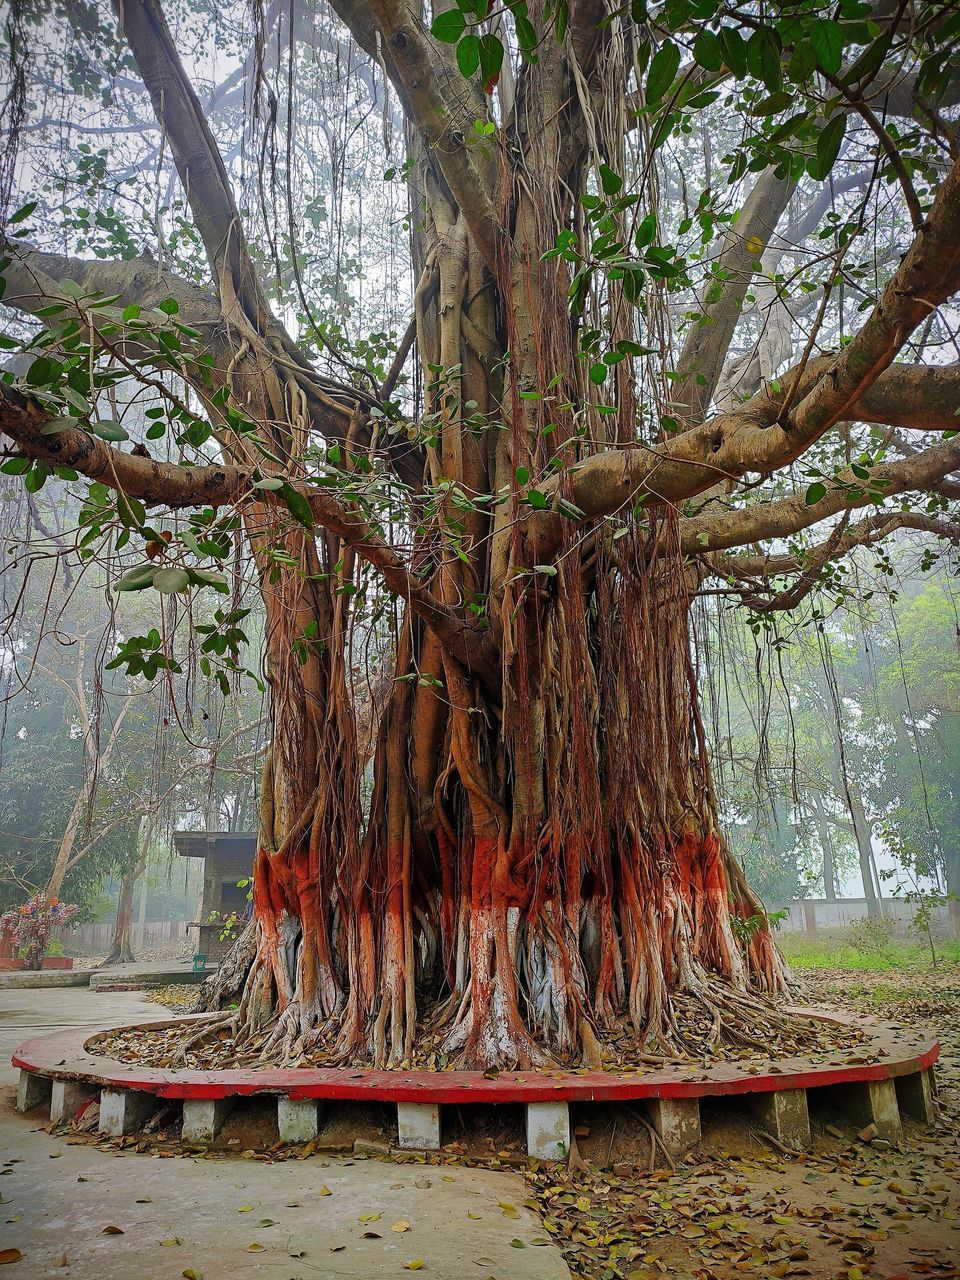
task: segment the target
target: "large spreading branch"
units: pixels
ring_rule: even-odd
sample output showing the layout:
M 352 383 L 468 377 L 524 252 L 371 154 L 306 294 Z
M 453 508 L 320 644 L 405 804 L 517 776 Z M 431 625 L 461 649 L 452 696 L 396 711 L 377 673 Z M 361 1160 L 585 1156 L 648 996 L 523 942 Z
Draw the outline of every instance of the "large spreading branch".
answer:
M 245 313 L 261 331 L 272 319 L 257 273 L 252 264 L 230 181 L 202 106 L 184 70 L 158 0 L 138 0 L 134 3 L 116 2 L 120 24 L 152 102 L 154 112 L 165 133 L 216 280 L 225 311 L 233 320 L 231 303 L 234 295 L 242 304 Z
M 722 283 L 717 300 L 708 301 L 709 293 L 697 304 L 678 364 L 682 382 L 674 400 L 681 414 L 692 425 L 703 421 L 713 398 L 755 269 L 755 264 L 771 239 L 797 185 L 794 179 L 777 177 L 774 168 L 769 168 L 760 174 L 737 219 L 728 230 L 716 266 L 716 280 Z
M 940 187 L 928 217 L 864 325 L 840 354 L 822 361 L 803 363 L 737 409 L 656 445 L 600 452 L 584 461 L 571 475 L 572 500 L 589 518 L 611 514 L 644 497 L 647 504 L 678 503 L 723 480 L 739 480 L 749 472 L 770 474 L 792 463 L 838 421 L 857 419 L 859 402 L 881 378 L 913 331 L 960 288 L 960 159 Z M 539 516 L 541 550 L 559 545 L 561 520 L 551 512 Z M 890 394 L 889 417 L 881 419 L 882 398 L 879 390 L 872 396 L 871 421 L 884 420 L 898 426 L 898 405 Z M 551 496 L 560 493 L 560 479 L 544 487 Z M 931 378 L 931 385 L 942 383 L 944 373 Z
M 180 59 L 159 0 L 141 0 L 133 5 L 115 1 L 120 23 L 168 142 L 202 241 L 219 296 L 226 332 L 235 352 L 245 343 L 258 358 L 237 362 L 228 357 L 226 366 L 235 369 L 234 378 L 241 384 L 243 367 L 248 367 L 255 386 L 238 386 L 241 400 L 268 396 L 273 417 L 282 417 L 285 385 L 295 383 L 306 399 L 313 426 L 329 438 L 344 441 L 349 431 L 357 446 L 367 447 L 374 436 L 367 412 L 377 401 L 366 390 L 319 376 L 270 308 L 251 256 L 226 168 L 201 104 Z M 405 442 L 387 444 L 386 452 L 395 470 L 403 481 L 417 485 L 422 475 L 422 456 Z
M 275 504 L 281 517 L 283 502 L 275 494 L 254 488 L 255 470 L 232 465 L 183 466 L 125 452 L 75 427 L 45 435 L 42 433 L 51 416 L 11 387 L 0 387 L 0 431 L 16 443 L 22 455 L 56 467 L 69 468 L 124 495 L 173 509 L 236 505 L 253 500 Z M 454 657 L 486 678 L 493 678 L 493 668 L 483 634 L 430 592 L 428 586 L 409 571 L 398 551 L 369 526 L 360 514 L 348 508 L 333 493 L 301 483 L 292 485 L 309 503 L 313 517 L 319 526 L 339 537 L 379 572 L 387 588 L 403 599 L 433 631 Z
M 902 492 L 931 492 L 942 479 L 960 467 L 960 442 L 959 438 L 932 447 L 909 458 L 872 467 L 868 479 L 858 478 L 851 470 L 845 470 L 825 484 L 825 493 L 817 502 L 808 503 L 804 494 L 796 494 L 784 499 L 717 514 L 712 509 L 696 517 L 680 520 L 682 549 L 689 554 L 722 550 L 792 536 L 837 514 L 869 506 Z
M 114 305 L 120 308 L 135 304 L 148 312 L 171 298 L 178 304 L 178 319 L 192 327 L 207 331 L 221 321 L 220 309 L 213 295 L 145 257 L 121 261 L 79 259 L 39 249 L 23 241 L 9 240 L 2 243 L 3 253 L 12 260 L 4 272 L 6 286 L 2 300 L 6 306 L 34 315 L 43 309 L 59 304 L 75 306 L 77 299 L 64 291 L 62 282 L 71 281 L 92 301 L 96 295 L 118 299 Z

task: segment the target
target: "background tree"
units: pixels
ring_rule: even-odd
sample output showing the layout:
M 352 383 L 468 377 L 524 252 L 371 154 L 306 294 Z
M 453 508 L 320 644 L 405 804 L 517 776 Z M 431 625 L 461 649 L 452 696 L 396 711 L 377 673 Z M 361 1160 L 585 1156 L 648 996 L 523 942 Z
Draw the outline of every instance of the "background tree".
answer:
M 778 902 L 808 894 L 835 899 L 839 882 L 860 881 L 870 914 L 881 915 L 880 890 L 888 897 L 904 879 L 913 879 L 950 894 L 957 764 L 951 720 L 956 666 L 956 613 L 950 576 L 932 569 L 915 543 L 904 542 L 880 551 L 873 563 L 862 553 L 855 560 L 857 612 L 835 610 L 837 602 L 820 589 L 777 635 L 778 655 L 765 680 L 738 680 L 737 675 L 759 651 L 741 616 L 739 627 L 727 627 L 723 705 L 712 710 L 722 788 L 735 845 L 750 878 L 768 900 Z M 879 872 L 874 845 L 884 854 Z
M 155 0 L 122 5 L 118 32 L 105 9 L 90 10 L 71 33 L 76 53 L 103 39 L 90 85 L 140 111 L 139 75 L 172 160 L 135 245 L 117 205 L 51 226 L 93 249 L 66 257 L 22 206 L 7 237 L 6 302 L 38 320 L 21 388 L 6 385 L 0 420 L 28 492 L 54 476 L 83 493 L 78 548 L 128 566 L 113 588 L 168 596 L 165 630 L 121 639 L 114 662 L 134 677 L 178 673 L 179 596 L 230 591 L 202 645 L 201 667 L 229 692 L 243 665 L 243 609 L 223 567 L 249 565 L 261 597 L 273 734 L 261 788 L 250 968 L 233 1022 L 241 1046 L 401 1063 L 422 1052 L 482 1068 L 567 1059 L 597 1064 L 626 1019 L 643 1054 L 705 1049 L 783 1019 L 757 992 L 778 993 L 786 978 L 759 905 L 719 830 L 690 639 L 690 603 L 699 590 L 734 591 L 760 616 L 795 606 L 843 555 L 904 528 L 955 538 L 947 510 L 960 451 L 952 433 L 960 374 L 939 357 L 954 339 L 948 302 L 960 284 L 960 179 L 950 107 L 958 15 L 941 3 L 908 12 L 852 2 L 776 11 L 685 0 L 623 12 L 595 3 L 440 9 L 431 18 L 395 0 L 343 0 L 295 18 L 256 6 L 250 45 L 235 14 L 216 24 L 214 45 L 252 108 L 232 125 L 244 142 L 230 170 L 198 93 L 179 53 L 205 41 L 204 11 L 177 10 L 175 36 Z M 304 247 L 315 175 L 302 142 L 331 124 L 305 95 L 329 87 L 302 64 L 330 65 L 345 50 L 365 67 L 339 117 L 348 134 L 376 104 L 388 130 L 394 94 L 404 119 L 403 159 L 383 166 L 407 185 L 409 320 L 395 345 L 384 322 L 365 340 L 318 314 L 310 283 L 324 268 Z M 355 646 L 389 654 L 394 682 L 380 719 L 368 812 L 363 811 Z M 111 148 L 84 167 L 91 192 L 114 184 Z M 10 100 L 21 139 L 34 122 L 26 77 Z M 131 411 L 116 388 L 139 382 Z

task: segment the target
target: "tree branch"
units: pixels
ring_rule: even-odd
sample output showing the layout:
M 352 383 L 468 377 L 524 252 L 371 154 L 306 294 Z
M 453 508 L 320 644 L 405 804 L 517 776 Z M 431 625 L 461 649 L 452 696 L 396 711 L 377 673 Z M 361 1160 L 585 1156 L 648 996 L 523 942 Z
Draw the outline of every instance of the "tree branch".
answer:
M 705 514 L 680 521 L 681 546 L 686 553 L 708 552 L 736 547 L 767 540 L 789 537 L 838 513 L 877 504 L 873 493 L 882 492 L 885 497 L 908 491 L 928 491 L 946 476 L 960 467 L 960 442 L 959 438 L 932 447 L 909 458 L 871 468 L 869 479 L 860 479 L 847 470 L 826 485 L 826 493 L 818 502 L 807 504 L 804 494 L 797 494 L 779 501 L 718 514 Z M 850 501 L 850 489 L 860 490 L 862 495 Z
M 834 538 L 835 531 L 826 539 L 806 551 L 804 557 L 788 554 L 780 555 L 748 554 L 703 556 L 703 561 L 713 572 L 722 577 L 765 579 L 780 575 L 804 572 L 810 562 L 822 565 L 841 559 L 859 547 L 872 546 L 899 530 L 904 529 L 927 533 L 960 546 L 960 523 L 912 512 L 891 512 L 879 511 L 850 526 L 839 536 Z
M 768 243 L 796 187 L 794 179 L 778 179 L 772 167 L 762 172 L 745 202 L 738 218 L 727 230 L 717 265 L 717 280 L 723 282 L 719 298 L 714 302 L 700 301 L 687 333 L 678 366 L 682 379 L 675 401 L 681 414 L 691 425 L 702 422 L 713 398 L 754 271 L 754 264 Z
M 117 308 L 135 304 L 146 310 L 154 309 L 162 302 L 173 297 L 179 306 L 178 319 L 193 327 L 213 326 L 220 322 L 220 307 L 211 293 L 162 268 L 153 260 L 143 257 L 125 261 L 83 260 L 41 250 L 22 241 L 3 240 L 3 253 L 13 259 L 5 271 L 6 289 L 1 300 L 6 305 L 30 315 L 59 301 L 74 305 L 77 300 L 61 291 L 61 281 L 70 280 L 88 295 L 118 296 Z
M 137 0 L 131 3 L 114 0 L 119 21 L 153 105 L 155 115 L 162 126 L 193 213 L 226 314 L 232 318 L 234 295 L 241 303 L 246 316 L 262 334 L 266 326 L 277 323 L 272 316 L 250 256 L 227 172 L 198 98 L 184 70 L 158 0 Z
M 783 376 L 775 391 L 768 387 L 734 412 L 723 414 L 662 444 L 599 452 L 570 473 L 573 502 L 590 518 L 614 513 L 643 496 L 649 505 L 683 501 L 723 479 L 740 479 L 748 472 L 769 474 L 791 463 L 839 420 L 856 420 L 859 400 L 880 379 L 915 328 L 960 287 L 960 163 L 958 159 L 939 190 L 929 216 L 865 324 L 839 355 L 812 362 Z M 560 516 L 544 511 L 537 518 L 538 553 L 552 553 L 560 543 Z M 549 499 L 559 496 L 560 478 L 542 486 Z M 797 405 L 785 424 L 779 421 L 785 403 Z
M 284 501 L 275 494 L 253 488 L 254 472 L 231 465 L 181 466 L 123 452 L 75 427 L 47 436 L 41 431 L 49 415 L 10 386 L 0 386 L 0 431 L 13 439 L 25 456 L 46 462 L 49 466 L 70 468 L 125 495 L 172 508 L 236 505 L 245 501 L 267 502 L 283 512 Z M 396 550 L 369 527 L 360 515 L 344 506 L 333 494 L 306 484 L 291 484 L 309 502 L 316 523 L 338 536 L 379 572 L 389 590 L 402 597 L 458 660 L 487 679 L 496 679 L 496 670 L 485 635 L 429 592 L 428 587 L 411 573 Z

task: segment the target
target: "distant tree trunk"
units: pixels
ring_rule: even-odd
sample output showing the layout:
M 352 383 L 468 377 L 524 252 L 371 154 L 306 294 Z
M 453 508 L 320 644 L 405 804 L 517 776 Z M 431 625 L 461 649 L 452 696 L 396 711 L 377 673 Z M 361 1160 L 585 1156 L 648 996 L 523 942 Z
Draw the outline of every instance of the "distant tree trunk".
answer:
M 882 917 L 883 912 L 875 878 L 875 866 L 873 854 L 871 825 L 867 816 L 860 788 L 856 782 L 845 776 L 845 770 L 839 755 L 839 729 L 834 723 L 835 751 L 833 763 L 833 784 L 837 795 L 846 797 L 854 837 L 857 848 L 860 873 L 869 917 Z
M 153 821 L 145 818 L 141 820 L 137 862 L 121 878 L 114 932 L 110 951 L 99 967 L 104 968 L 122 964 L 133 963 L 135 959 L 131 941 L 131 933 L 134 893 L 137 882 L 146 868 L 155 825 Z
M 84 759 L 85 775 L 61 837 L 53 867 L 45 889 L 46 902 L 59 899 L 64 879 L 83 854 L 93 846 L 90 842 L 78 854 L 74 853 L 76 838 L 82 826 L 84 815 L 91 803 L 98 777 L 107 766 L 115 749 L 124 720 L 132 704 L 128 698 L 122 705 L 110 730 L 106 743 L 98 750 L 85 692 L 84 645 L 81 639 L 77 657 L 77 676 L 75 688 L 65 685 L 72 697 L 83 726 Z
M 145 939 L 145 926 L 148 891 L 148 878 L 142 874 L 140 882 L 140 888 L 138 918 L 136 936 L 136 946 L 142 949 Z
M 836 872 L 833 842 L 828 820 L 824 811 L 821 797 L 815 790 L 812 794 L 812 802 L 822 854 L 822 874 L 825 900 L 829 902 L 836 902 Z
M 948 896 L 948 923 L 951 936 L 960 937 L 960 840 L 954 831 L 947 849 L 945 858 L 946 868 L 946 889 Z

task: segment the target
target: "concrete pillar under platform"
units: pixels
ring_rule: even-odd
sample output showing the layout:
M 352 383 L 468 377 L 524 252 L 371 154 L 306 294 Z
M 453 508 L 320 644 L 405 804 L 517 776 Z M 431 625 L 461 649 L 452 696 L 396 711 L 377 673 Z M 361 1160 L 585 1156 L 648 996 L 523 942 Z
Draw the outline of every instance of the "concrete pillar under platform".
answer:
M 859 1127 L 874 1126 L 878 1137 L 896 1144 L 902 1142 L 902 1129 L 896 1089 L 894 1079 L 858 1082 L 834 1086 L 831 1090 L 836 1105 L 849 1116 L 850 1120 Z
M 701 1141 L 701 1134 L 699 1100 L 695 1098 L 660 1098 L 647 1101 L 651 1121 L 666 1149 L 672 1157 L 679 1156 Z
M 811 1147 L 811 1136 L 806 1089 L 791 1089 L 765 1093 L 754 1093 L 745 1095 L 748 1106 L 764 1129 L 783 1145 L 795 1150 L 805 1150 Z
M 205 1145 L 212 1143 L 219 1132 L 231 1108 L 232 1100 L 224 1099 L 212 1100 L 208 1099 L 200 1100 L 185 1099 L 183 1105 L 183 1120 L 181 1138 L 184 1142 Z
M 277 1101 L 277 1114 L 279 1138 L 284 1143 L 304 1143 L 312 1141 L 317 1137 L 319 1129 L 318 1103 L 315 1099 L 295 1100 L 280 1096 Z
M 48 1103 L 51 1097 L 52 1083 L 50 1079 L 33 1073 L 21 1068 L 19 1074 L 16 1106 L 19 1112 L 27 1112 L 42 1104 Z
M 147 1092 L 131 1090 L 117 1091 L 105 1089 L 101 1091 L 100 1104 L 99 1131 L 106 1136 L 117 1137 L 136 1132 L 159 1106 L 157 1096 Z
M 81 1106 L 99 1093 L 98 1088 L 82 1081 L 62 1080 L 54 1080 L 52 1086 L 50 1109 L 50 1119 L 52 1123 L 65 1124 L 71 1122 Z
M 566 1160 L 570 1150 L 570 1134 L 569 1107 L 566 1102 L 543 1102 L 526 1104 L 526 1120 L 527 1152 L 530 1157 L 548 1160 Z
M 398 1131 L 398 1145 L 404 1149 L 437 1150 L 440 1146 L 440 1119 L 438 1104 L 398 1102 L 397 1107 Z
M 912 1074 L 895 1078 L 895 1087 L 898 1105 L 902 1112 L 926 1124 L 932 1123 L 935 1118 L 933 1072 L 932 1067 Z

